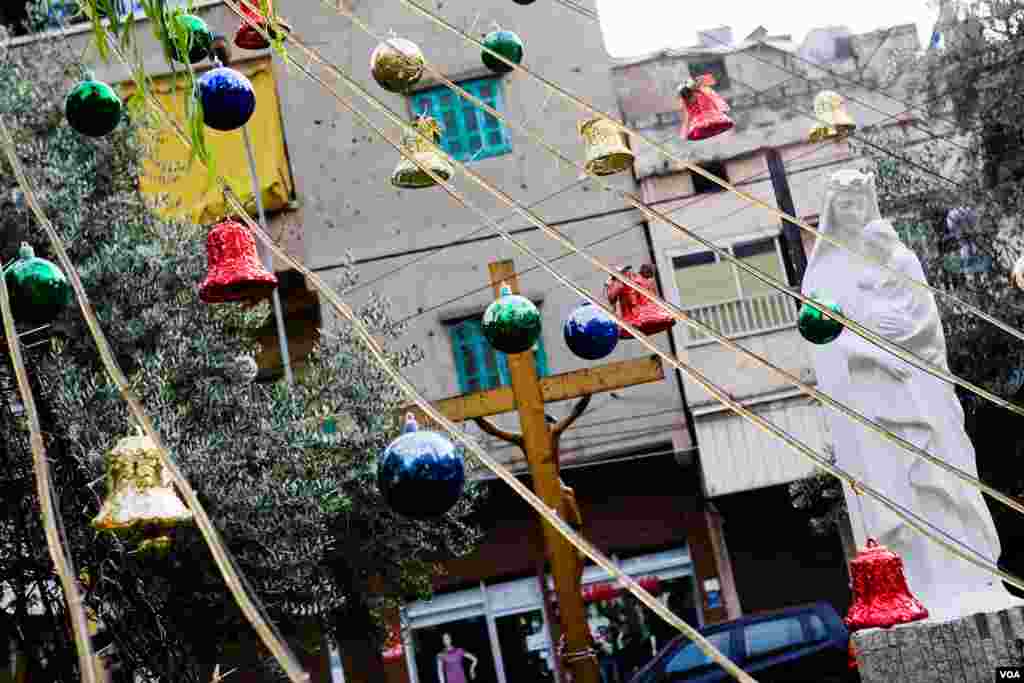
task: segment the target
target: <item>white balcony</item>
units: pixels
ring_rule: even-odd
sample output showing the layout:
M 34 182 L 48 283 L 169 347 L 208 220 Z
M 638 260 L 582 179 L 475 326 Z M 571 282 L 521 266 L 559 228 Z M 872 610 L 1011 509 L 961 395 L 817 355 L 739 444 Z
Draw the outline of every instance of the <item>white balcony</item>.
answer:
M 772 293 L 730 300 L 713 304 L 684 308 L 687 314 L 727 337 L 738 338 L 786 329 L 795 326 L 797 319 L 797 309 L 794 298 L 780 292 Z M 691 347 L 715 343 L 715 339 L 688 325 L 685 331 L 687 347 Z

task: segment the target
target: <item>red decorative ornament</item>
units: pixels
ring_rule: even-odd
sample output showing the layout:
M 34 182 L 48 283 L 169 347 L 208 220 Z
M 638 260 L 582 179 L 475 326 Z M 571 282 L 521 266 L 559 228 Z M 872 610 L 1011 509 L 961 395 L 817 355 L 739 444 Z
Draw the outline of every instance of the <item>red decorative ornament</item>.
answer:
M 214 226 L 209 232 L 207 240 L 208 274 L 199 289 L 200 299 L 207 304 L 243 301 L 257 301 L 269 297 L 278 284 L 276 276 L 265 269 L 259 259 L 254 238 L 247 227 L 233 220 L 228 220 Z
M 866 545 L 851 562 L 850 569 L 852 580 L 853 600 L 845 620 L 846 624 L 851 631 L 880 627 L 887 628 L 897 624 L 907 623 L 927 618 L 929 613 L 922 603 L 911 594 L 903 570 L 903 563 L 900 557 L 870 537 Z
M 390 625 L 388 631 L 388 635 L 385 641 L 382 653 L 382 659 L 387 663 L 393 662 L 402 658 L 404 652 L 399 628 L 394 625 Z
M 582 595 L 584 603 L 608 601 L 621 595 L 625 590 L 624 586 L 619 582 L 602 582 L 583 586 Z M 637 583 L 645 590 L 650 593 L 655 594 L 660 593 L 660 580 L 656 577 L 648 576 L 637 579 Z
M 735 124 L 725 113 L 730 110 L 728 103 L 710 87 L 716 84 L 715 78 L 709 73 L 688 81 L 680 87 L 679 94 L 683 104 L 684 120 L 680 135 L 686 140 L 697 141 L 716 136 L 733 128 Z
M 611 278 L 606 285 L 606 297 L 614 309 L 617 304 L 622 319 L 646 335 L 650 335 L 666 331 L 676 324 L 676 320 L 654 302 L 617 280 Z M 643 265 L 640 274 L 633 273 L 629 265 L 619 270 L 621 274 L 643 289 L 657 296 L 653 266 Z M 633 335 L 620 326 L 619 331 L 619 339 L 630 339 Z
M 270 44 L 259 31 L 243 19 L 234 37 L 234 42 L 237 47 L 248 50 L 260 50 L 268 48 Z M 276 32 L 267 20 L 262 15 L 259 8 L 260 0 L 239 0 L 239 5 L 242 12 L 246 17 L 265 31 L 271 38 L 276 38 Z M 291 32 L 291 27 L 278 17 L 275 21 L 276 26 L 286 34 Z M 267 17 L 274 17 L 273 0 L 268 0 L 268 10 Z

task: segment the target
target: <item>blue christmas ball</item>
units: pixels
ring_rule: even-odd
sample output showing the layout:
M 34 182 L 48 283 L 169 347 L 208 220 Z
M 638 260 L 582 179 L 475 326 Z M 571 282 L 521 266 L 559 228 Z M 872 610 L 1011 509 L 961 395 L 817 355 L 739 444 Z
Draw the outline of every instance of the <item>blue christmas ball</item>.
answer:
M 566 344 L 575 355 L 586 360 L 597 360 L 608 356 L 616 347 L 619 340 L 619 329 L 617 324 L 604 310 L 588 301 L 584 301 L 566 319 L 563 328 L 563 333 Z
M 409 414 L 402 435 L 395 439 L 379 457 L 377 475 L 378 487 L 387 505 L 398 514 L 411 518 L 422 519 L 438 517 L 444 514 L 456 504 L 463 492 L 465 481 L 465 470 L 462 456 L 451 441 L 436 432 L 419 431 L 414 417 Z
M 244 126 L 250 119 L 255 109 L 256 102 L 252 84 L 242 73 L 226 67 L 219 67 L 206 72 L 199 77 L 198 82 L 205 124 L 211 128 L 222 131 L 232 131 Z

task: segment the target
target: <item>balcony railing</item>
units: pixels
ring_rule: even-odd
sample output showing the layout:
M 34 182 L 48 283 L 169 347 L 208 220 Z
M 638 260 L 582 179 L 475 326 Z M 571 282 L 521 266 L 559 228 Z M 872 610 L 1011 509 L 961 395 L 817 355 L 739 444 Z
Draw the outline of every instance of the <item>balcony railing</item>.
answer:
M 781 330 L 794 326 L 797 320 L 797 308 L 793 298 L 785 294 L 777 292 L 768 294 L 727 301 L 714 304 L 684 308 L 687 314 L 727 337 L 739 337 Z M 715 339 L 692 327 L 686 325 L 687 345 L 692 346 L 713 343 Z

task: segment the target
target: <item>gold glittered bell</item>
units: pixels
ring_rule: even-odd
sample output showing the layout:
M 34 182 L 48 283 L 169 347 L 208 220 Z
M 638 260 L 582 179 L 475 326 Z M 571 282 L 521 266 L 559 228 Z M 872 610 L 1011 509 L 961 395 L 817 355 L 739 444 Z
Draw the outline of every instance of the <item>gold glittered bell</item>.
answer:
M 122 438 L 107 455 L 107 474 L 108 494 L 98 514 L 92 521 L 92 526 L 99 531 L 110 531 L 131 544 L 138 543 L 138 552 L 166 553 L 171 544 L 171 533 L 178 526 L 193 523 L 193 514 L 178 498 L 165 474 L 154 441 L 140 432 L 135 435 Z
M 579 123 L 579 132 L 586 144 L 586 170 L 594 175 L 603 176 L 615 174 L 628 170 L 634 162 L 634 155 L 628 147 L 626 135 L 610 120 L 603 118 L 595 118 Z
M 818 122 L 809 134 L 809 142 L 814 143 L 829 140 L 841 140 L 855 131 L 857 127 L 855 122 L 845 109 L 845 100 L 840 94 L 833 91 L 822 91 L 814 99 L 814 112 Z
M 418 136 L 410 134 L 403 138 L 403 147 L 420 163 L 445 181 L 453 175 L 453 168 L 446 158 Z M 402 157 L 391 177 L 392 184 L 398 187 L 413 189 L 431 187 L 437 183 L 412 160 Z M 435 119 L 426 115 L 419 115 L 413 126 L 423 135 L 433 140 L 437 145 L 441 142 L 441 127 Z

